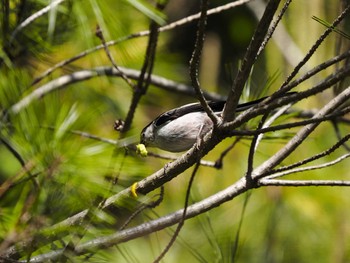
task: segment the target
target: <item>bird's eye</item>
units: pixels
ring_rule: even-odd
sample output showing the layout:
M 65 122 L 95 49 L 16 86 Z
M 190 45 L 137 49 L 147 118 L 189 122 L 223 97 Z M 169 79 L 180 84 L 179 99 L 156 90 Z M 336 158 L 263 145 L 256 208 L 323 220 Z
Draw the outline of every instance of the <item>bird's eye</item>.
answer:
M 153 126 L 151 125 L 147 125 L 149 126 L 146 126 L 143 130 L 140 135 L 141 138 L 140 139 L 141 143 L 145 144 L 146 146 L 151 142 L 153 142 L 155 138 L 154 139 Z

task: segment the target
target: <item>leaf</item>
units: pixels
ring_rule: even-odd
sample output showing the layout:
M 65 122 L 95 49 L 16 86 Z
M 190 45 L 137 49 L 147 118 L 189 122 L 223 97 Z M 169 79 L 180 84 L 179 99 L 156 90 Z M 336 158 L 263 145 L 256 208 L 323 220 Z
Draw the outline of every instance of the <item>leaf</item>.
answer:
M 79 115 L 79 114 L 76 108 L 76 105 L 73 105 L 70 110 L 66 117 L 63 121 L 59 126 L 56 133 L 55 134 L 55 138 L 58 142 L 68 130 L 75 122 L 78 119 Z
M 330 28 L 335 32 L 346 38 L 350 40 L 350 35 L 341 30 L 337 29 L 338 28 L 333 28 L 331 24 L 326 21 L 319 18 L 315 16 L 312 16 L 312 19 L 318 22 L 324 26 L 328 28 Z
M 156 9 L 151 5 L 145 1 L 141 0 L 124 0 L 128 3 L 145 15 L 160 25 L 164 25 L 165 23 L 165 18 L 163 13 Z

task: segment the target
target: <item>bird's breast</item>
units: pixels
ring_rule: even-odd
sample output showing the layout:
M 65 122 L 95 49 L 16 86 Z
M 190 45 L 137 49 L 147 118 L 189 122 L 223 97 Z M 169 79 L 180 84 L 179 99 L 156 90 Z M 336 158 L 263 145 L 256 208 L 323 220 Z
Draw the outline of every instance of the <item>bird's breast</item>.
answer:
M 174 120 L 172 120 L 160 126 L 155 133 L 155 138 L 156 146 L 164 150 L 176 152 L 184 151 L 190 149 L 201 135 L 206 134 L 212 127 L 212 123 L 210 119 L 205 112 L 196 112 L 192 113 L 189 113 Z

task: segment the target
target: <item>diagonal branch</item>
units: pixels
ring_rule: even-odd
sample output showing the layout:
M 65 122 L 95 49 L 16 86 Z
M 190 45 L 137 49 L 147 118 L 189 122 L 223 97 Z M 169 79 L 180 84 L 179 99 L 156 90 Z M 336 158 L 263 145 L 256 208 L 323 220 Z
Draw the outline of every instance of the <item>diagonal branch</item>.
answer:
M 82 52 L 69 59 L 60 62 L 56 64 L 52 67 L 47 70 L 35 79 L 32 84 L 33 85 L 39 82 L 44 78 L 52 74 L 52 72 L 59 68 L 63 67 L 73 62 L 94 52 L 104 48 L 104 45 L 99 45 L 95 47 Z M 159 28 L 159 32 L 163 32 L 174 29 L 174 28 L 185 25 L 199 19 L 201 13 L 197 13 L 171 23 L 167 25 L 163 26 Z M 218 14 L 219 13 L 230 9 L 244 4 L 253 1 L 251 0 L 239 0 L 234 2 L 233 2 L 217 7 L 208 10 L 208 15 Z M 124 41 L 140 37 L 150 36 L 150 30 L 145 30 L 120 38 L 116 40 L 106 42 L 106 45 L 109 46 L 115 45 Z
M 150 34 L 146 52 L 145 58 L 137 84 L 134 90 L 130 106 L 122 129 L 122 133 L 126 132 L 130 129 L 136 109 L 142 96 L 147 92 L 148 87 L 150 83 L 150 77 L 152 73 L 156 54 L 156 50 L 158 41 L 159 32 L 158 28 L 159 28 L 158 24 L 152 20 L 150 27 Z M 160 9 L 166 7 L 158 3 L 157 4 L 157 8 Z
M 274 96 L 277 92 L 272 95 L 264 100 L 254 107 L 247 110 L 238 116 L 236 118 L 234 121 L 224 124 L 223 127 L 226 130 L 231 131 L 235 129 L 247 121 L 259 115 L 287 104 L 292 102 L 296 102 L 311 96 L 319 93 L 329 88 L 337 83 L 349 75 L 350 71 L 350 66 L 339 69 L 327 77 L 321 82 L 313 87 L 305 91 L 291 94 L 272 101 L 269 99 Z M 321 118 L 325 116 L 317 116 Z M 270 103 L 265 103 L 270 100 Z
M 223 113 L 223 117 L 224 121 L 232 121 L 236 115 L 232 113 L 234 113 L 239 101 L 241 95 L 252 68 L 257 58 L 257 54 L 259 49 L 265 38 L 269 28 L 271 22 L 281 0 L 270 0 L 261 19 L 255 32 L 249 45 L 241 66 L 237 74 L 231 89 L 229 93 L 227 102 Z
M 196 93 L 198 99 L 208 115 L 214 124 L 215 125 L 219 122 L 218 118 L 210 107 L 205 99 L 199 83 L 198 76 L 198 71 L 199 63 L 201 56 L 205 35 L 205 27 L 207 18 L 208 0 L 202 0 L 201 5 L 201 15 L 198 24 L 197 35 L 194 50 L 190 62 L 190 76 L 192 85 Z
M 184 213 L 184 208 L 173 213 L 128 229 L 114 233 L 114 234 L 94 239 L 85 243 L 76 246 L 73 252 L 77 255 L 88 253 L 96 249 L 109 247 L 143 236 L 150 234 L 176 224 L 182 220 Z M 231 200 L 235 197 L 247 191 L 248 189 L 244 177 L 234 184 L 223 190 L 199 202 L 187 207 L 187 211 L 185 215 L 186 219 L 189 219 L 216 207 L 223 203 Z M 63 249 L 58 249 L 45 254 L 38 255 L 30 259 L 28 262 L 34 263 L 39 262 L 46 262 L 50 260 L 55 260 L 62 256 L 64 251 Z
M 257 179 L 261 178 L 263 174 L 270 170 L 279 164 L 286 158 L 314 131 L 314 129 L 321 123 L 317 122 L 318 123 L 313 123 L 305 126 L 297 132 L 297 134 L 279 151 L 275 154 L 268 160 L 254 170 L 252 176 L 253 179 Z M 333 99 L 314 115 L 314 118 L 318 118 L 326 115 L 336 109 L 342 104 L 350 98 L 350 87 L 346 89 L 336 97 Z
M 32 15 L 24 20 L 18 27 L 16 27 L 12 34 L 10 40 L 10 42 L 11 44 L 19 32 L 29 25 L 31 23 L 45 14 L 58 5 L 65 1 L 66 0 L 54 0 L 56 1 L 51 1 L 51 3 L 37 12 Z
M 293 164 L 285 166 L 282 167 L 274 170 L 269 171 L 268 176 L 265 178 L 272 179 L 291 173 L 289 172 L 295 170 L 299 171 L 294 168 L 301 166 L 319 159 L 325 156 L 329 155 L 338 149 L 345 143 L 350 139 L 350 134 L 347 134 L 347 135 L 337 141 L 333 146 L 326 150 L 322 152 L 311 157 L 305 159 Z
M 304 172 L 314 170 L 320 169 L 332 166 L 341 162 L 346 159 L 350 157 L 350 153 L 347 153 L 329 162 L 327 162 L 317 165 L 303 167 L 291 169 L 289 169 L 284 172 L 280 172 L 271 176 L 265 178 L 269 180 L 285 176 L 289 174 L 295 174 L 300 172 Z
M 276 94 L 276 96 L 277 96 L 282 93 L 286 92 L 290 90 L 287 85 L 289 84 L 292 79 L 296 76 L 299 71 L 314 54 L 318 48 L 328 36 L 334 29 L 346 16 L 350 11 L 350 5 L 348 5 L 346 9 L 336 18 L 330 27 L 325 30 L 325 31 L 314 44 L 310 49 L 306 55 L 293 70 L 289 76 L 287 78 L 282 85 L 280 89 Z

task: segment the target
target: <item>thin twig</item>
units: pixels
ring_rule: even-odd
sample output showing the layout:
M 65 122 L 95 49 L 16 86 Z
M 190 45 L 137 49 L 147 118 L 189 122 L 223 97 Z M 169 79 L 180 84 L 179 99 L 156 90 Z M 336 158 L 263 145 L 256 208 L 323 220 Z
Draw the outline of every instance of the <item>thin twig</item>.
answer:
M 306 98 L 321 92 L 325 90 L 334 85 L 346 77 L 350 72 L 350 66 L 340 68 L 340 69 L 331 74 L 321 82 L 313 87 L 305 91 L 291 94 L 288 95 L 284 94 L 284 96 L 277 99 L 275 95 L 278 91 L 255 106 L 243 112 L 243 113 L 236 117 L 234 121 L 227 123 L 223 124 L 223 129 L 230 131 L 235 129 L 240 126 L 247 121 L 259 115 L 286 104 L 294 102 L 299 101 Z M 321 118 L 324 116 L 317 116 L 317 118 Z M 271 100 L 272 96 L 276 99 Z
M 348 5 L 346 9 L 336 18 L 330 27 L 325 30 L 325 31 L 314 44 L 303 59 L 293 70 L 281 86 L 280 91 L 282 93 L 286 92 L 290 90 L 287 86 L 291 80 L 295 77 L 303 65 L 307 64 L 306 63 L 313 55 L 318 48 L 333 30 L 346 16 L 350 10 L 350 5 Z M 276 94 L 279 95 L 280 93 Z
M 253 138 L 251 143 L 250 146 L 247 163 L 247 167 L 245 176 L 248 183 L 253 186 L 254 184 L 254 182 L 252 178 L 253 165 L 254 157 L 258 144 L 258 141 L 259 137 L 263 134 L 255 134 Z M 256 128 L 260 129 L 264 127 L 264 124 L 268 117 L 268 114 L 264 114 L 259 122 L 258 127 Z
M 154 61 L 156 53 L 156 49 L 158 38 L 159 31 L 158 30 L 158 26 L 155 22 L 151 22 L 150 31 L 151 31 L 144 61 L 137 84 L 133 93 L 131 102 L 125 121 L 124 125 L 121 131 L 124 133 L 130 129 L 134 116 L 137 107 L 142 96 L 145 94 L 150 83 L 150 75 L 152 74 L 153 66 Z M 147 77 L 146 75 L 147 72 Z
M 201 15 L 198 24 L 197 35 L 195 44 L 194 48 L 190 62 L 190 76 L 192 85 L 196 93 L 197 97 L 207 114 L 210 118 L 214 125 L 216 126 L 219 121 L 218 117 L 216 115 L 210 107 L 205 99 L 202 91 L 200 85 L 198 78 L 198 71 L 199 63 L 201 56 L 205 35 L 205 30 L 207 15 L 208 4 L 208 0 L 201 0 Z
M 336 180 L 287 180 L 267 179 L 260 179 L 259 181 L 259 185 L 262 186 L 292 186 L 296 187 L 301 186 L 350 186 L 350 181 Z
M 154 195 L 154 197 L 158 196 L 159 197 L 155 200 L 148 203 L 144 203 L 130 216 L 129 217 L 119 229 L 119 231 L 125 229 L 130 223 L 133 219 L 143 211 L 148 208 L 149 209 L 154 208 L 160 205 L 163 200 L 164 196 L 164 186 L 161 186 L 160 189 L 160 193 L 156 195 Z
M 275 167 L 279 164 L 293 152 L 294 152 L 297 147 L 310 135 L 319 124 L 320 123 L 315 123 L 307 125 L 300 129 L 296 135 L 279 151 L 261 165 L 254 170 L 252 175 L 253 179 L 257 179 L 262 177 L 265 173 Z M 321 117 L 335 110 L 347 100 L 350 98 L 350 87 L 349 87 L 341 93 L 322 108 L 315 116 L 315 118 Z
M 248 157 L 248 165 L 246 175 L 248 183 L 249 182 L 254 183 L 251 177 L 251 174 L 253 170 L 253 165 L 254 155 L 257 150 L 257 148 L 259 144 L 263 137 L 263 133 L 257 133 L 253 138 L 252 143 L 251 141 L 250 149 Z M 275 113 L 267 120 L 268 114 L 268 113 L 264 114 L 264 115 L 259 123 L 258 130 L 269 127 L 274 121 L 290 108 L 291 105 L 286 105 L 280 109 Z
M 314 117 L 317 112 L 312 112 L 307 111 L 304 117 L 303 111 L 296 116 L 292 116 L 296 118 L 300 116 L 302 118 L 308 118 L 305 120 L 286 123 L 259 129 L 250 130 L 244 129 L 246 130 L 234 130 L 230 132 L 230 136 L 253 136 L 270 132 L 274 132 L 298 127 L 303 126 L 314 123 L 320 123 L 326 121 L 335 121 L 347 124 L 350 124 L 350 120 L 345 119 L 340 117 L 350 112 L 350 106 L 340 111 L 335 111 L 334 113 L 328 114 L 322 117 Z
M 239 70 L 236 76 L 233 84 L 228 96 L 228 99 L 223 113 L 223 117 L 224 121 L 232 121 L 235 117 L 234 113 L 239 101 L 241 95 L 248 77 L 255 62 L 257 58 L 257 53 L 260 47 L 266 36 L 269 27 L 274 15 L 277 10 L 280 0 L 270 0 L 266 7 L 265 11 L 255 31 L 247 50 Z
M 96 31 L 96 35 L 101 41 L 107 56 L 110 61 L 115 69 L 119 72 L 121 77 L 132 89 L 133 90 L 135 89 L 135 85 L 131 81 L 123 72 L 119 67 L 112 56 L 107 45 L 104 37 L 103 32 L 99 25 L 97 25 Z
M 19 152 L 14 148 L 8 140 L 1 135 L 0 137 L 0 141 L 9 151 L 21 165 L 23 167 L 25 167 L 26 166 L 26 162 Z
M 350 50 L 348 50 L 346 51 L 340 55 L 333 57 L 330 59 L 324 62 L 319 64 L 315 67 L 304 74 L 304 75 L 297 79 L 291 82 L 285 86 L 285 89 L 290 90 L 292 89 L 313 76 L 329 67 L 341 61 L 350 57 Z
M 12 181 L 17 177 L 26 173 L 28 173 L 28 180 L 31 180 L 34 186 L 37 188 L 39 187 L 38 183 L 35 179 L 35 177 L 31 172 L 32 167 L 33 169 L 34 164 L 31 162 L 26 162 L 22 156 L 8 140 L 1 135 L 0 136 L 0 141 L 17 160 L 20 164 L 22 168 L 20 172 L 13 178 L 9 181 L 4 181 L 6 182 L 10 182 L 11 180 L 11 185 L 13 185 Z M 1 196 L 4 190 L 3 185 L 1 185 L 0 188 L 0 196 Z M 8 185 L 6 188 L 9 187 Z
M 223 160 L 226 155 L 235 147 L 242 138 L 243 137 L 237 136 L 236 135 L 235 141 L 221 153 L 219 158 L 215 161 L 215 166 L 213 167 L 218 167 L 216 168 L 221 169 L 223 165 Z
M 234 242 L 231 254 L 231 262 L 236 262 L 235 259 L 238 253 L 239 241 L 243 223 L 245 221 L 243 221 L 247 206 L 251 196 L 251 191 L 247 192 L 246 192 L 243 205 L 241 212 L 240 219 L 238 224 L 237 231 L 235 237 L 235 242 Z
M 264 122 L 262 127 L 260 128 L 262 129 L 270 127 L 274 121 L 285 113 L 291 106 L 291 104 L 290 104 L 282 107 L 273 114 L 268 120 Z M 258 134 L 257 143 L 256 141 L 255 151 L 257 150 L 257 146 L 258 146 L 263 137 L 263 134 Z
M 347 153 L 332 161 L 323 163 L 318 165 L 304 167 L 293 169 L 283 172 L 276 174 L 272 176 L 267 177 L 267 179 L 271 179 L 278 178 L 291 174 L 295 174 L 297 173 L 320 169 L 332 166 L 350 157 L 350 153 Z
M 31 179 L 37 189 L 40 187 L 39 186 L 35 179 L 35 177 L 39 174 L 31 174 L 30 172 L 34 167 L 34 162 L 31 161 L 23 165 L 19 172 L 18 172 L 13 176 L 1 182 L 0 187 L 0 200 L 8 191 L 8 190 L 17 185 Z M 22 177 L 27 174 L 29 175 L 24 178 L 20 179 L 17 179 Z
M 180 221 L 179 222 L 175 231 L 173 234 L 171 239 L 165 248 L 161 253 L 154 261 L 154 263 L 158 263 L 166 254 L 170 249 L 172 245 L 173 245 L 183 226 L 186 218 L 186 214 L 188 207 L 190 195 L 190 191 L 191 189 L 200 164 L 201 163 L 197 162 L 191 175 L 189 183 L 187 189 L 186 194 L 184 207 L 182 216 Z
M 311 157 L 290 165 L 281 167 L 277 169 L 272 170 L 265 174 L 264 177 L 271 179 L 275 178 L 280 177 L 279 174 L 285 174 L 282 172 L 287 172 L 294 169 L 296 167 L 298 167 L 314 161 L 319 159 L 325 156 L 329 155 L 341 147 L 344 143 L 350 139 L 350 134 L 348 134 L 336 142 L 333 146 L 326 150 L 322 152 Z
M 287 10 L 292 0 L 287 0 L 289 1 L 286 1 L 276 19 L 272 24 L 267 33 L 265 38 L 260 47 L 257 53 L 257 58 L 260 54 L 264 49 L 270 39 L 275 31 L 277 26 L 279 25 L 279 23 Z
M 66 0 L 54 0 L 56 1 L 51 1 L 51 3 L 24 20 L 20 25 L 16 27 L 12 34 L 10 38 L 10 43 L 12 43 L 18 33 L 31 23 L 54 8 L 58 5 L 65 1 Z
M 43 73 L 34 80 L 32 84 L 33 85 L 39 82 L 44 78 L 48 76 L 57 69 L 69 64 L 94 52 L 104 48 L 103 44 L 95 47 L 82 52 L 71 58 L 58 63 Z M 159 32 L 163 32 L 174 29 L 174 28 L 185 25 L 199 19 L 200 13 L 195 14 L 169 24 L 159 28 Z M 234 2 L 233 2 L 217 7 L 208 10 L 208 15 L 218 14 L 219 13 L 252 1 L 253 0 L 239 0 Z M 112 41 L 106 42 L 106 45 L 109 46 L 115 45 L 124 41 L 140 37 L 144 37 L 150 34 L 150 30 L 144 30 L 146 31 L 141 31 Z
M 341 138 L 341 132 L 339 126 L 339 125 L 335 120 L 331 120 L 333 121 L 331 122 L 334 129 L 336 135 L 339 141 Z M 344 142 L 342 145 L 346 151 L 350 152 L 350 147 Z

